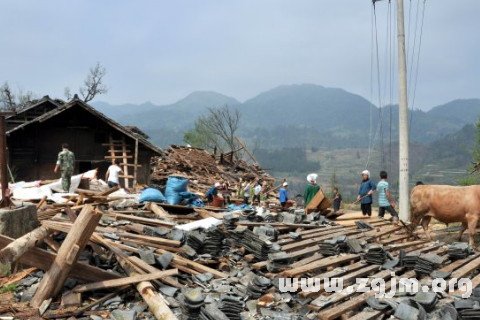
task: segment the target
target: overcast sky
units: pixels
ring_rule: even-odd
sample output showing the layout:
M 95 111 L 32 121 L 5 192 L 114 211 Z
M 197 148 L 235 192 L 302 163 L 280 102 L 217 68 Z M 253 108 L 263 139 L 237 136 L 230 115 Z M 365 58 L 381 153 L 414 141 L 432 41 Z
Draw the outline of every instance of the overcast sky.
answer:
M 92 0 L 36 1 L 0 0 L 0 82 L 8 80 L 15 88 L 34 91 L 39 95 L 63 96 L 65 86 L 78 87 L 90 67 L 98 61 L 106 67 L 109 93 L 97 99 L 116 104 L 129 102 L 138 103 L 149 101 L 158 104 L 171 103 L 196 90 L 211 90 L 232 96 L 242 101 L 281 84 L 312 83 L 330 87 L 340 87 L 371 99 L 371 29 L 372 6 L 370 0 L 178 0 L 162 1 Z M 420 60 L 419 77 L 415 105 L 425 109 L 458 98 L 480 97 L 480 54 L 480 0 L 427 0 Z M 387 1 L 381 1 L 377 6 L 382 79 L 389 65 L 383 63 L 385 59 L 386 15 Z M 411 16 L 410 31 L 413 40 L 417 0 L 411 0 L 413 13 L 409 14 L 410 0 L 405 0 L 407 21 Z

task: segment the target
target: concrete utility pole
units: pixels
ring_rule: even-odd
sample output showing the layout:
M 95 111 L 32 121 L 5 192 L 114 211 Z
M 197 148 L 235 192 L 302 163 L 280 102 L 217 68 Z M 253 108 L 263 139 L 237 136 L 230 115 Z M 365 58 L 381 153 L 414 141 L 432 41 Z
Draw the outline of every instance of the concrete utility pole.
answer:
M 404 0 L 397 0 L 397 25 L 398 51 L 399 92 L 399 217 L 404 221 L 410 221 L 409 206 L 409 127 L 407 89 L 406 51 L 405 46 L 404 10 Z

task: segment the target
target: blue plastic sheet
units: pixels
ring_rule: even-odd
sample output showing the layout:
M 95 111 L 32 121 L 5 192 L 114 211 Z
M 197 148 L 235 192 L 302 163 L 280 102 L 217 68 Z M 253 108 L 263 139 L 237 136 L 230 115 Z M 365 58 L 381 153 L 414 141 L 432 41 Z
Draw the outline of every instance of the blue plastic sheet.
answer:
M 228 206 L 228 211 L 239 211 L 237 210 L 246 211 L 253 210 L 253 208 L 249 205 L 244 204 L 240 205 L 231 204 L 229 205 Z

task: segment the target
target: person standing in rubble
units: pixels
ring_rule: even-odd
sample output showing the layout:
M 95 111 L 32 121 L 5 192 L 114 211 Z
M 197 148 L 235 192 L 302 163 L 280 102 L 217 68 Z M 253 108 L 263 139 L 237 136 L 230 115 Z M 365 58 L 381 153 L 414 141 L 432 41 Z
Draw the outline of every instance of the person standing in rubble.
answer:
M 305 189 L 304 196 L 304 206 L 306 207 L 318 192 L 320 190 L 320 186 L 317 183 L 318 174 L 309 174 L 307 177 L 308 184 Z
M 74 170 L 75 160 L 75 156 L 73 152 L 69 150 L 69 147 L 67 143 L 62 143 L 62 151 L 59 152 L 57 159 L 56 165 L 54 171 L 56 174 L 60 169 L 61 173 L 62 188 L 65 192 L 69 192 L 71 184 L 71 178 L 73 174 Z
M 229 205 L 231 201 L 231 198 L 230 185 L 228 181 L 224 181 L 223 185 L 222 183 L 221 193 L 223 197 L 225 206 L 226 205 Z
M 251 190 L 251 182 L 247 182 L 244 186 L 243 188 L 244 204 L 249 205 L 249 202 Z
M 391 194 L 388 181 L 388 175 L 386 171 L 380 171 L 380 177 L 381 181 L 376 186 L 378 192 L 379 214 L 379 218 L 384 218 L 385 212 L 391 213 L 393 223 L 398 223 L 398 214 L 395 209 L 395 203 L 394 199 Z
M 261 199 L 262 185 L 260 180 L 255 183 L 254 192 L 252 203 L 255 203 L 260 204 Z
M 111 164 L 107 170 L 106 175 L 106 180 L 109 188 L 111 188 L 115 187 L 119 185 L 119 175 L 124 173 L 123 172 L 121 168 L 120 168 L 118 164 L 118 160 L 113 160 L 115 161 Z
M 283 211 L 284 209 L 285 211 L 288 198 L 288 183 L 285 181 L 282 185 L 282 186 L 279 190 L 279 200 Z
M 342 196 L 339 191 L 338 187 L 334 187 L 333 190 L 333 205 L 334 213 L 337 213 L 340 209 L 342 200 Z
M 371 216 L 372 212 L 372 205 L 373 199 L 372 197 L 373 193 L 376 189 L 376 185 L 370 178 L 370 173 L 367 169 L 362 172 L 362 182 L 360 186 L 359 191 L 356 202 L 361 202 L 361 208 L 363 216 Z

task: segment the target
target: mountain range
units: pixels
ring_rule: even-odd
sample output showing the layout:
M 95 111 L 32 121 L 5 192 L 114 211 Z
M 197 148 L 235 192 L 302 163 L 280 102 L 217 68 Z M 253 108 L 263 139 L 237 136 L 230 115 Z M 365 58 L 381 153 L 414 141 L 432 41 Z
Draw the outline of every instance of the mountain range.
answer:
M 172 104 L 164 105 L 156 105 L 151 103 L 135 104 L 111 105 L 105 102 L 97 102 L 93 105 L 100 111 L 123 124 L 138 126 L 148 134 L 154 142 L 160 146 L 182 143 L 184 132 L 192 127 L 195 119 L 210 107 L 228 106 L 240 110 L 241 116 L 240 134 L 246 141 L 268 149 L 277 149 L 287 147 L 314 147 L 337 148 L 366 147 L 372 144 L 389 143 L 391 137 L 394 142 L 398 133 L 398 106 L 388 106 L 379 108 L 360 96 L 338 88 L 329 88 L 312 84 L 300 84 L 298 85 L 283 85 L 262 93 L 242 103 L 236 99 L 219 93 L 208 91 L 197 91 Z M 410 110 L 411 141 L 415 143 L 428 144 L 460 130 L 466 125 L 475 123 L 480 115 L 480 99 L 459 99 L 434 107 L 427 111 L 417 110 Z

